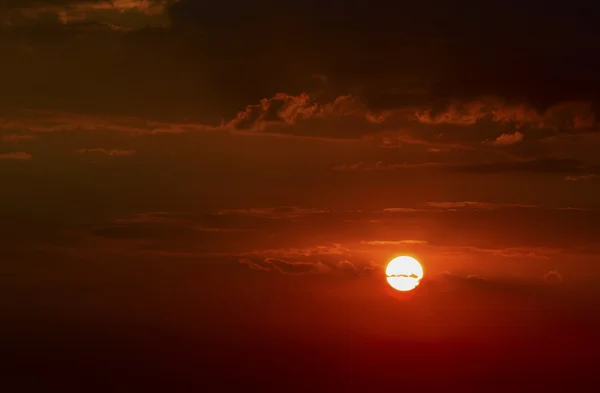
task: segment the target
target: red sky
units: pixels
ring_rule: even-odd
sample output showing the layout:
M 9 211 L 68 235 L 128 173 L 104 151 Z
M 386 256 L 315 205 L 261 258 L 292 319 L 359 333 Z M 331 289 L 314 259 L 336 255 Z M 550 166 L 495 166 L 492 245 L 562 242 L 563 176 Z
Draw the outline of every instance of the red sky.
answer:
M 600 215 L 599 106 L 597 6 L 590 5 L 467 1 L 463 7 L 429 1 L 401 5 L 389 2 L 304 1 L 300 3 L 172 0 L 24 0 L 0 4 L 0 182 L 0 243 L 1 331 L 15 359 L 6 373 L 47 387 L 85 391 L 97 374 L 122 386 L 142 380 L 163 391 L 151 376 L 159 376 L 169 392 L 203 380 L 217 392 L 242 384 L 250 391 L 275 386 L 280 390 L 375 391 L 402 385 L 404 367 L 417 376 L 424 390 L 491 391 L 490 379 L 505 378 L 511 391 L 530 384 L 552 388 L 573 380 L 587 382 L 597 335 Z M 423 263 L 426 276 L 416 291 L 400 295 L 387 286 L 382 268 L 397 255 L 412 255 Z

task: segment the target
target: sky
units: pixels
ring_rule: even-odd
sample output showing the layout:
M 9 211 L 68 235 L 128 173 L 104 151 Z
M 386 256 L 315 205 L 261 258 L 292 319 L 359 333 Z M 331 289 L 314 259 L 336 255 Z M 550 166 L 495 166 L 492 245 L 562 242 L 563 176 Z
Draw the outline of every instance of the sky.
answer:
M 590 386 L 599 324 L 600 236 L 600 73 L 600 7 L 585 1 L 387 1 L 306 0 L 301 2 L 209 0 L 0 0 L 0 198 L 0 334 L 12 355 L 3 374 L 56 391 L 87 391 L 102 386 L 132 386 L 141 381 L 162 391 L 176 391 L 187 384 L 213 386 L 212 391 L 224 391 L 240 384 L 250 391 L 382 391 L 391 386 L 424 391 L 490 391 L 494 388 L 528 392 L 529 386 L 572 386 L 574 380 Z M 401 295 L 386 284 L 384 270 L 388 260 L 408 254 L 422 262 L 426 275 L 417 290 Z

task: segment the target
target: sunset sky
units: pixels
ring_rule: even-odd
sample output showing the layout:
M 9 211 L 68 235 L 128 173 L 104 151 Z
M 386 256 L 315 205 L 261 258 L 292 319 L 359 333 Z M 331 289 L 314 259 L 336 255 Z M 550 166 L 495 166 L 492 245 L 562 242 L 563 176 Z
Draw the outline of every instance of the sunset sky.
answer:
M 333 392 L 342 385 L 382 391 L 407 369 L 420 379 L 441 375 L 435 390 L 512 374 L 507 386 L 514 392 L 521 382 L 559 384 L 543 376 L 553 369 L 567 382 L 588 368 L 600 325 L 600 71 L 600 8 L 589 1 L 396 1 L 70 0 L 0 0 L 0 310 L 0 331 L 14 359 L 5 373 L 45 386 L 80 391 L 98 372 L 119 383 L 135 374 L 147 382 L 153 373 L 178 382 L 224 374 L 211 393 L 243 380 L 248 392 L 271 384 L 286 392 L 303 388 Z M 412 255 L 422 263 L 426 274 L 419 288 L 405 295 L 392 290 L 385 281 L 384 265 L 398 255 Z

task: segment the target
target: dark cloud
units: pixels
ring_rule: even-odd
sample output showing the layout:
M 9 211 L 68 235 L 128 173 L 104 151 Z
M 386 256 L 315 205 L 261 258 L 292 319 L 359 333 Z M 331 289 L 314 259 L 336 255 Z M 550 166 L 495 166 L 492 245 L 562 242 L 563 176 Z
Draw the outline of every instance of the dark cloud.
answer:
M 453 202 L 444 201 L 442 202 L 426 202 L 427 206 L 433 209 L 457 211 L 458 210 L 494 210 L 506 208 L 538 208 L 538 206 L 522 204 L 508 204 L 487 202 L 473 201 L 459 201 Z M 390 211 L 390 208 L 385 210 Z
M 445 108 L 455 99 L 468 102 L 490 94 L 507 103 L 525 103 L 542 113 L 557 103 L 576 100 L 592 103 L 596 101 L 599 82 L 596 72 L 598 34 L 592 27 L 596 8 L 573 4 L 560 8 L 544 5 L 545 13 L 538 12 L 537 6 L 473 2 L 461 11 L 452 7 L 427 1 L 408 5 L 377 0 L 370 8 L 336 1 L 309 1 L 293 5 L 264 0 L 250 4 L 185 0 L 175 2 L 122 0 L 114 2 L 95 1 L 16 2 L 7 9 L 22 14 L 26 10 L 55 19 L 47 24 L 36 16 L 28 29 L 16 29 L 16 22 L 1 43 L 11 56 L 3 66 L 12 107 L 18 106 L 122 114 L 171 119 L 195 118 L 215 124 L 232 118 L 246 107 L 281 93 L 296 96 L 303 92 L 320 92 L 318 99 L 326 103 L 348 94 L 360 97 L 367 107 L 382 110 L 411 107 Z M 134 27 L 135 31 L 87 31 L 55 33 L 70 23 L 98 23 L 110 26 Z M 31 63 L 44 64 L 45 71 L 38 75 L 31 71 Z M 273 119 L 275 108 L 282 103 L 273 102 L 266 119 Z M 439 109 L 431 112 L 432 119 L 440 119 Z M 78 55 L 56 57 L 59 51 Z M 91 91 L 97 92 L 92 101 L 86 94 Z M 92 72 L 96 80 L 90 80 L 88 72 Z M 166 26 L 139 29 L 149 25 Z M 532 35 L 530 26 L 536 26 Z
M 570 175 L 565 177 L 565 180 L 570 181 L 579 181 L 593 179 L 597 177 L 597 174 L 591 173 L 593 174 L 577 175 Z
M 205 118 L 201 121 L 150 120 L 144 117 L 106 115 L 49 111 L 15 111 L 1 119 L 3 128 L 9 134 L 40 132 L 70 132 L 79 130 L 87 132 L 121 132 L 127 135 L 138 136 L 159 134 L 210 133 L 217 132 L 240 136 L 292 138 L 326 141 L 379 143 L 379 147 L 421 150 L 429 153 L 474 154 L 500 155 L 507 150 L 518 157 L 537 154 L 545 149 L 538 142 L 562 135 L 594 135 L 596 131 L 595 114 L 589 110 L 590 103 L 560 103 L 541 113 L 526 105 L 513 105 L 493 97 L 462 102 L 454 100 L 436 109 L 437 104 L 400 106 L 385 110 L 369 107 L 365 101 L 357 96 L 345 95 L 326 101 L 305 93 L 294 95 L 279 93 L 269 98 L 264 98 L 240 111 L 221 118 L 220 123 L 212 122 Z
M 327 209 L 311 208 L 302 208 L 291 206 L 282 206 L 278 207 L 259 208 L 241 209 L 228 209 L 217 212 L 216 214 L 219 215 L 250 216 L 274 219 L 291 219 L 316 215 L 321 215 L 329 213 L 331 212 Z
M 112 226 L 114 227 L 99 228 L 91 231 L 91 235 L 114 239 L 131 239 L 152 240 L 169 239 L 186 240 L 191 240 L 195 239 L 197 235 L 196 231 L 190 228 L 176 228 L 165 226 L 161 227 L 151 226 Z
M 291 96 L 283 94 L 279 94 L 270 99 L 263 99 L 259 105 L 252 105 L 247 107 L 246 111 L 238 113 L 237 117 L 226 125 L 236 130 L 248 130 L 255 133 L 271 133 L 304 137 L 351 139 L 358 139 L 364 136 L 379 132 L 383 129 L 379 119 L 372 115 L 358 98 L 350 96 L 340 96 L 331 102 L 321 104 L 305 94 L 298 96 Z
M 240 259 L 238 263 L 247 265 L 249 269 L 258 271 L 276 273 L 283 275 L 299 276 L 312 275 L 334 275 L 352 277 L 364 276 L 373 270 L 373 265 L 363 261 L 357 262 L 353 262 L 346 259 L 341 259 L 321 256 L 316 258 L 311 258 L 306 255 L 300 257 L 304 259 L 291 260 L 269 257 L 259 260 L 253 260 L 246 258 Z M 294 257 L 294 254 L 288 254 L 289 257 Z
M 220 224 L 212 225 L 204 219 L 205 215 L 180 214 L 165 212 L 146 212 L 132 216 L 115 219 L 111 225 L 94 228 L 87 233 L 76 232 L 78 239 L 78 248 L 85 252 L 86 248 L 95 249 L 99 252 L 107 251 L 124 255 L 137 254 L 183 256 L 199 256 L 217 255 L 225 249 L 231 249 L 232 241 L 237 242 L 254 237 L 250 232 L 262 230 L 258 228 L 238 228 Z
M 0 135 L 0 141 L 7 143 L 9 143 L 31 141 L 35 139 L 35 135 L 25 134 L 2 134 L 4 135 Z
M 248 259 L 241 259 L 240 258 L 239 263 L 247 265 L 249 269 L 254 270 L 268 272 L 270 272 L 270 269 L 258 263 L 256 263 Z
M 238 131 L 248 130 L 259 134 L 268 133 L 298 136 L 349 139 L 382 134 L 384 142 L 381 147 L 399 147 L 405 144 L 420 144 L 439 149 L 466 149 L 468 145 L 484 143 L 498 147 L 509 146 L 523 141 L 526 137 L 533 141 L 557 134 L 569 132 L 587 132 L 595 130 L 596 116 L 589 102 L 561 102 L 541 111 L 525 103 L 513 103 L 497 96 L 479 97 L 467 100 L 438 100 L 434 102 L 391 106 L 385 110 L 371 106 L 363 98 L 355 96 L 340 96 L 331 102 L 323 102 L 307 94 L 292 96 L 285 94 L 278 94 L 271 98 L 261 100 L 260 104 L 249 106 L 226 125 Z
M 578 269 L 596 270 L 592 259 L 599 252 L 595 240 L 600 232 L 597 210 L 543 207 L 521 204 L 481 202 L 433 202 L 409 208 L 392 208 L 381 211 L 332 211 L 326 214 L 297 216 L 292 219 L 274 219 L 269 216 L 228 215 L 151 212 L 117 219 L 111 225 L 99 226 L 87 232 L 71 228 L 71 236 L 67 233 L 51 243 L 54 249 L 81 255 L 137 256 L 151 258 L 212 259 L 226 265 L 242 259 L 251 269 L 274 272 L 287 271 L 293 267 L 272 260 L 300 263 L 296 268 L 336 275 L 359 276 L 372 266 L 381 266 L 395 256 L 405 254 L 420 257 L 435 271 L 442 266 L 467 265 L 476 272 L 480 265 L 484 274 L 517 272 L 538 277 L 557 266 L 563 271 L 577 274 Z M 302 264 L 314 265 L 314 270 Z M 16 238 L 20 232 L 11 231 Z
M 32 159 L 32 155 L 28 153 L 24 152 L 10 152 L 6 153 L 0 153 L 0 160 L 30 160 Z
M 542 206 L 524 204 L 508 203 L 499 203 L 479 201 L 432 201 L 423 203 L 424 206 L 414 207 L 393 207 L 385 208 L 380 211 L 383 213 L 398 214 L 406 213 L 429 212 L 433 212 L 480 211 L 491 211 L 505 209 L 540 209 Z
M 326 266 L 319 262 L 315 262 L 313 263 L 309 262 L 297 261 L 290 261 L 273 258 L 266 258 L 263 262 L 265 265 L 270 266 L 276 271 L 282 274 L 287 275 L 297 275 L 312 274 L 317 273 L 324 270 L 328 270 Z
M 233 44 L 243 37 L 249 41 L 276 30 L 278 35 L 271 41 L 251 50 L 269 63 L 275 63 L 284 55 L 288 57 L 284 71 L 290 76 L 303 70 L 293 66 L 298 56 L 303 56 L 303 68 L 326 75 L 336 84 L 372 93 L 380 89 L 386 80 L 388 99 L 404 102 L 411 99 L 422 101 L 422 94 L 414 94 L 427 90 L 430 98 L 471 97 L 483 94 L 496 94 L 510 98 L 525 98 L 542 106 L 565 99 L 590 98 L 595 94 L 589 82 L 594 79 L 591 65 L 599 60 L 585 50 L 595 47 L 591 16 L 597 12 L 593 7 L 586 16 L 580 15 L 578 7 L 545 7 L 546 12 L 540 14 L 536 5 L 490 4 L 472 2 L 460 11 L 451 7 L 427 2 L 403 5 L 383 1 L 377 2 L 368 11 L 357 4 L 340 3 L 336 1 L 306 2 L 293 6 L 264 1 L 250 5 L 202 3 L 189 0 L 180 2 L 172 7 L 170 13 L 174 26 L 192 26 L 204 31 L 219 33 L 224 42 Z M 587 59 L 583 64 L 569 64 L 562 60 L 560 50 Z M 556 24 L 572 26 L 561 30 L 560 34 L 553 28 Z M 242 22 L 250 17 L 261 22 L 252 25 Z M 236 54 L 240 61 L 245 50 L 239 49 Z M 320 27 L 309 31 L 302 28 L 309 25 Z M 536 34 L 531 34 L 531 25 L 536 26 Z M 461 24 L 451 23 L 456 18 L 460 18 Z M 381 101 L 381 97 L 373 97 L 372 102 Z M 415 87 L 415 80 L 425 80 Z
M 116 30 L 126 30 L 131 27 L 141 27 L 153 24 L 167 23 L 166 12 L 168 5 L 173 3 L 177 0 L 118 0 L 114 1 L 104 0 L 52 0 L 48 1 L 30 0 L 9 2 L 0 9 L 0 27 L 12 29 L 24 27 L 29 28 L 41 24 L 50 29 L 73 29 L 77 30 L 83 28 L 98 27 Z
M 361 163 L 336 165 L 331 169 L 335 171 L 350 172 L 399 171 L 432 170 L 472 174 L 528 173 L 547 174 L 560 174 L 567 175 L 564 180 L 583 180 L 591 178 L 600 170 L 600 166 L 573 158 L 552 158 L 518 159 L 514 158 L 495 162 L 469 163 L 435 162 L 413 163 L 385 163 L 380 161 L 370 165 Z
M 598 167 L 576 159 L 570 158 L 546 158 L 544 159 L 538 159 L 514 162 L 504 162 L 480 164 L 451 166 L 451 170 L 467 173 L 479 173 L 483 174 L 490 173 L 511 173 L 526 172 L 556 174 L 585 173 L 598 171 Z
M 517 131 L 513 132 L 515 133 L 506 133 L 502 134 L 499 136 L 494 140 L 489 142 L 493 145 L 498 146 L 503 146 L 515 144 L 520 142 L 523 140 L 524 136 L 521 132 Z
M 417 240 L 410 239 L 406 240 L 380 240 L 362 241 L 361 244 L 364 244 L 376 246 L 388 246 L 411 245 L 427 245 L 428 242 L 424 240 Z
M 239 262 L 248 266 L 250 269 L 267 272 L 274 272 L 285 275 L 302 275 L 313 274 L 330 270 L 326 266 L 319 262 L 290 261 L 273 258 L 267 258 L 260 262 L 254 262 L 247 259 L 241 259 Z
M 84 149 L 80 149 L 76 150 L 76 153 L 81 154 L 97 154 L 118 157 L 125 157 L 133 155 L 136 151 L 130 150 L 111 149 L 99 148 L 86 148 Z
M 8 2 L 6 6 L 7 9 L 24 9 L 40 7 L 46 6 L 47 7 L 62 7 L 75 6 L 84 4 L 84 5 L 88 4 L 89 5 L 107 3 L 103 0 L 24 0 L 20 1 L 16 2 Z

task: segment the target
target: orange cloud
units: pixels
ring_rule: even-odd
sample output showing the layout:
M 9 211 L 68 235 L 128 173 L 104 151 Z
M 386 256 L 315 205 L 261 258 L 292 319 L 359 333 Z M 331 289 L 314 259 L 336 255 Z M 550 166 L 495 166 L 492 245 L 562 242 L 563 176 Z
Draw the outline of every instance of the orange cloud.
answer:
M 26 1 L 8 7 L 3 16 L 5 26 L 16 26 L 27 21 L 38 20 L 51 15 L 64 25 L 76 25 L 87 26 L 94 24 L 116 30 L 127 30 L 133 28 L 139 28 L 150 25 L 167 25 L 169 21 L 167 14 L 167 7 L 178 0 L 83 0 L 79 1 L 73 0 L 61 0 L 50 2 Z
M 449 164 L 438 162 L 412 163 L 385 164 L 382 160 L 375 163 L 370 165 L 365 165 L 361 162 L 354 164 L 344 164 L 332 167 L 332 170 L 337 171 L 362 171 L 366 172 L 373 171 L 386 171 L 402 169 L 421 169 L 445 167 Z
M 547 129 L 555 132 L 592 129 L 598 124 L 590 102 L 563 102 L 555 105 L 542 112 L 523 104 L 512 104 L 499 97 L 485 97 L 475 100 L 461 101 L 455 100 L 439 108 L 434 105 L 422 105 L 418 107 L 400 106 L 394 109 L 378 110 L 371 108 L 358 97 L 349 95 L 341 96 L 331 102 L 321 103 L 304 93 L 297 96 L 280 93 L 271 98 L 265 98 L 258 104 L 249 106 L 232 120 L 226 123 L 224 128 L 239 134 L 250 133 L 257 135 L 265 135 L 274 134 L 291 137 L 317 137 L 339 139 L 358 139 L 375 135 L 381 135 L 381 147 L 400 147 L 405 144 L 423 145 L 432 152 L 459 149 L 473 149 L 469 144 L 453 143 L 436 138 L 416 126 L 427 125 L 434 127 L 444 125 L 471 126 L 483 121 L 496 123 L 499 128 L 512 123 L 518 130 L 513 132 L 504 132 L 488 143 L 496 146 L 511 145 L 522 141 L 525 137 L 524 126 L 535 129 Z M 327 122 L 327 127 L 319 128 L 316 121 Z M 473 129 L 473 132 L 481 133 L 486 131 L 481 129 Z M 480 141 L 486 138 L 482 135 Z
M 32 155 L 28 153 L 24 152 L 14 152 L 10 153 L 0 153 L 0 160 L 30 160 L 32 159 Z
M 415 114 L 417 120 L 422 123 L 431 124 L 438 124 L 443 123 L 461 125 L 470 125 L 474 124 L 479 120 L 489 115 L 493 107 L 499 105 L 494 98 L 492 102 L 474 101 L 466 103 L 456 102 L 451 103 L 443 111 L 437 111 L 433 109 L 428 109 L 417 111 Z
M 351 164 L 344 164 L 336 166 L 335 165 L 332 169 L 335 171 L 354 171 L 358 170 L 362 168 L 363 164 L 362 162 L 357 162 L 359 163 Z
M 218 215 L 230 215 L 253 216 L 274 219 L 290 219 L 305 216 L 324 214 L 330 213 L 330 211 L 326 209 L 314 208 L 302 208 L 291 206 L 283 206 L 279 207 L 261 208 L 239 209 L 228 209 L 217 212 Z
M 518 131 L 513 132 L 515 133 L 506 133 L 502 134 L 497 138 L 491 142 L 489 143 L 496 146 L 503 146 L 512 145 L 522 141 L 524 137 L 524 135 Z
M 115 116 L 102 116 L 76 113 L 35 110 L 27 110 L 12 118 L 2 118 L 2 128 L 6 130 L 16 130 L 25 129 L 31 132 L 64 132 L 85 130 L 94 131 L 121 132 L 134 135 L 168 133 L 179 133 L 217 130 L 219 128 L 195 123 L 161 122 L 148 120 L 135 117 Z
M 346 259 L 324 262 L 316 260 L 292 260 L 268 257 L 260 261 L 255 261 L 245 258 L 239 260 L 239 263 L 248 266 L 249 269 L 264 272 L 277 273 L 283 275 L 299 276 L 323 274 L 335 274 L 342 275 L 361 276 L 373 270 L 375 266 L 371 263 L 366 264 L 360 268 L 354 263 Z
M 323 104 L 318 103 L 307 94 L 303 93 L 297 96 L 280 93 L 271 98 L 262 99 L 259 104 L 247 106 L 246 110 L 238 113 L 237 117 L 226 124 L 226 128 L 237 130 L 252 129 L 256 131 L 262 131 L 270 125 L 295 125 L 304 121 L 319 119 L 354 117 L 359 118 L 371 123 L 377 123 L 381 120 L 373 115 L 357 97 L 347 95 L 338 97 L 334 101 Z
M 595 174 L 588 174 L 584 175 L 578 175 L 566 176 L 565 179 L 567 181 L 579 181 L 592 179 L 597 177 L 597 175 Z
M 251 270 L 261 271 L 268 272 L 272 271 L 270 269 L 258 263 L 256 263 L 248 259 L 240 259 L 238 263 L 243 264 L 247 265 Z
M 381 147 L 396 148 L 406 145 L 423 146 L 423 150 L 432 153 L 447 151 L 474 151 L 481 148 L 481 140 L 487 145 L 504 146 L 521 142 L 526 136 L 531 139 L 549 136 L 527 130 L 538 129 L 554 132 L 589 129 L 597 124 L 589 103 L 567 102 L 556 105 L 541 113 L 522 105 L 510 105 L 498 98 L 492 98 L 454 103 L 441 109 L 426 105 L 419 107 L 400 107 L 383 111 L 372 109 L 358 97 L 347 95 L 340 96 L 332 101 L 321 102 L 305 93 L 296 96 L 280 93 L 272 97 L 263 99 L 257 104 L 248 106 L 232 119 L 223 121 L 219 124 L 204 124 L 197 122 L 165 121 L 153 121 L 134 117 L 118 116 L 102 116 L 77 113 L 42 111 L 27 111 L 10 118 L 2 119 L 4 130 L 27 130 L 31 132 L 63 132 L 83 130 L 127 133 L 133 135 L 164 133 L 223 132 L 244 136 L 265 136 L 281 138 L 299 138 L 341 142 L 352 142 L 381 140 Z M 471 126 L 484 119 L 496 123 L 499 128 L 481 127 L 468 128 L 469 133 L 455 133 L 441 132 L 444 124 Z M 377 169 L 394 169 L 396 165 L 377 165 Z M 507 132 L 505 123 L 514 126 L 518 131 Z M 350 165 L 346 168 L 341 167 L 336 170 L 355 169 Z
M 260 262 L 254 262 L 248 259 L 240 259 L 239 262 L 248 266 L 252 270 L 267 272 L 273 272 L 285 275 L 303 275 L 325 273 L 332 271 L 327 266 L 320 262 L 308 262 L 290 261 L 274 258 L 266 258 Z
M 6 134 L 8 135 L 4 135 L 0 136 L 0 141 L 7 143 L 11 142 L 30 141 L 35 139 L 35 136 L 31 135 L 13 134 Z
M 335 256 L 346 255 L 350 253 L 350 249 L 343 247 L 339 244 L 334 244 L 329 246 L 319 245 L 311 247 L 297 248 L 283 248 L 271 249 L 255 250 L 235 253 L 235 255 L 248 257 L 253 256 L 274 256 L 282 258 L 297 258 L 313 256 Z
M 382 210 L 383 212 L 392 213 L 410 213 L 423 211 L 422 209 L 412 208 L 386 208 Z
M 423 240 L 401 240 L 389 241 L 386 240 L 382 241 L 361 241 L 361 244 L 371 245 L 375 246 L 396 245 L 427 245 L 428 243 L 427 241 Z
M 76 150 L 76 153 L 81 154 L 95 153 L 109 156 L 122 157 L 132 156 L 135 152 L 134 150 L 123 150 L 115 149 L 93 148 L 89 148 L 87 149 L 80 149 Z
M 574 101 L 556 104 L 541 113 L 523 104 L 511 104 L 498 97 L 481 97 L 483 98 L 467 101 L 453 101 L 440 109 L 426 109 L 415 112 L 416 119 L 420 122 L 427 124 L 440 124 L 471 125 L 485 119 L 495 122 L 506 123 L 513 122 L 519 124 L 526 124 L 533 127 L 563 128 L 572 130 L 590 128 L 596 126 L 596 118 L 591 103 Z
M 540 206 L 525 204 L 495 203 L 493 202 L 465 201 L 461 201 L 453 202 L 425 202 L 425 207 L 400 207 L 386 208 L 380 211 L 387 213 L 404 213 L 427 212 L 461 211 L 490 211 L 502 209 L 541 209 Z
M 311 118 L 323 111 L 321 106 L 313 102 L 309 96 L 304 93 L 298 96 L 292 96 L 280 93 L 269 99 L 262 99 L 259 104 L 247 106 L 246 110 L 238 113 L 237 117 L 230 121 L 226 126 L 235 129 L 245 129 L 252 128 L 256 126 L 260 128 L 269 123 L 276 122 L 281 122 L 287 124 L 293 124 L 300 120 Z
M 538 206 L 533 205 L 521 204 L 517 204 L 495 203 L 491 202 L 469 201 L 460 201 L 458 202 L 426 202 L 426 205 L 434 209 L 447 210 L 493 210 L 505 208 L 537 208 Z
M 385 135 L 381 137 L 382 143 L 380 147 L 385 148 L 399 148 L 405 145 L 417 145 L 426 147 L 427 151 L 436 153 L 438 152 L 454 150 L 473 150 L 473 147 L 467 145 L 455 143 L 442 143 L 419 139 L 404 132 L 401 132 L 401 134 L 392 136 Z

